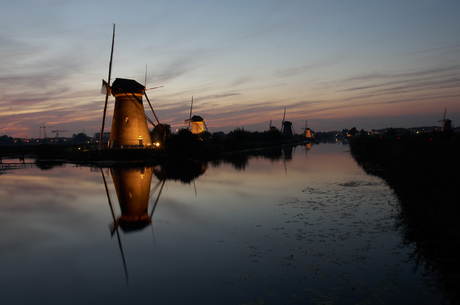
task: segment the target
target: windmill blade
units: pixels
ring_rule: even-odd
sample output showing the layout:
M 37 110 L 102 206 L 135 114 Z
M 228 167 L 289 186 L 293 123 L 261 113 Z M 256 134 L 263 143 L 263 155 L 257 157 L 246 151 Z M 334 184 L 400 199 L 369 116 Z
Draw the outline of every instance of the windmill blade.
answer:
M 104 107 L 102 124 L 100 137 L 99 142 L 99 148 L 103 147 L 102 146 L 103 135 L 105 126 L 105 122 L 107 114 L 108 102 L 109 95 L 111 94 L 111 89 L 109 84 L 103 79 L 102 78 L 102 82 L 101 93 L 104 93 L 106 95 L 105 98 Z
M 112 40 L 111 53 L 109 65 L 108 79 L 108 83 L 110 86 L 111 74 L 112 67 L 113 55 L 114 48 L 115 30 L 115 24 L 113 24 L 113 33 Z
M 145 89 L 145 91 L 150 90 L 161 88 L 165 87 L 163 86 L 155 86 L 157 87 L 153 87 L 151 88 Z
M 113 31 L 112 42 L 110 60 L 109 65 L 108 80 L 106 83 L 103 79 L 103 86 L 105 82 L 106 84 L 106 96 L 104 106 L 103 118 L 102 123 L 100 138 L 99 143 L 99 148 L 103 147 L 102 146 L 102 142 L 104 131 L 106 115 L 108 102 L 108 98 L 110 93 L 110 83 L 112 66 L 113 56 L 114 45 L 115 33 L 115 24 L 113 24 Z
M 192 115 L 193 101 L 193 97 L 192 95 L 191 104 L 189 117 L 188 130 L 190 130 L 190 127 Z
M 190 110 L 189 119 L 191 119 L 192 115 L 193 101 L 193 95 L 191 101 L 191 106 Z
M 443 120 L 441 121 L 444 121 L 445 120 L 447 108 L 445 108 L 444 115 L 443 116 Z
M 285 108 L 284 113 L 282 121 L 281 130 L 281 132 L 283 132 L 284 122 L 285 121 L 286 107 Z
M 209 132 L 209 131 L 204 120 L 203 119 L 203 124 L 207 132 Z M 204 130 L 203 129 L 203 131 L 204 131 Z
M 106 118 L 107 108 L 108 102 L 109 92 L 107 91 L 105 99 L 103 115 L 103 117 L 101 131 L 99 142 L 99 148 L 101 148 L 102 144 L 103 137 L 104 131 L 105 122 Z
M 146 101 L 147 100 L 150 107 L 156 119 L 157 123 L 161 126 L 161 123 L 160 122 L 154 110 L 148 97 L 145 91 L 144 92 L 144 96 L 146 97 Z M 161 128 L 163 127 L 161 127 L 159 127 Z
M 106 94 L 110 95 L 111 93 L 111 89 L 108 83 L 103 79 L 102 78 L 101 93 L 101 94 L 108 95 Z

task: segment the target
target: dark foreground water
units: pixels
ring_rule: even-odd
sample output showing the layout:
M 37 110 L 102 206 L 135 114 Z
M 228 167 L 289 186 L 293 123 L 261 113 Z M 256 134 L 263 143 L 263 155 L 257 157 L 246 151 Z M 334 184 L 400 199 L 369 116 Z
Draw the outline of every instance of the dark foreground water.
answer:
M 191 170 L 184 174 L 176 168 L 123 168 L 101 169 L 68 165 L 45 170 L 34 167 L 3 172 L 0 177 L 0 304 L 390 304 L 440 304 L 444 299 L 430 275 L 423 275 L 423 268 L 410 258 L 414 248 L 404 243 L 400 234 L 395 228 L 395 216 L 398 212 L 398 199 L 381 179 L 366 174 L 351 157 L 347 146 L 340 144 L 323 144 L 310 147 L 298 146 L 291 151 L 275 152 L 269 157 L 236 158 L 231 162 L 180 165 Z

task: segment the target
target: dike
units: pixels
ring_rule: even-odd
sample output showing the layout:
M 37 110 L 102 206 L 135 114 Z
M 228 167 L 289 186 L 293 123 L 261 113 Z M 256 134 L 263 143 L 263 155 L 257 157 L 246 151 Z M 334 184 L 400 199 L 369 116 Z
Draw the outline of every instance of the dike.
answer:
M 404 243 L 415 245 L 415 249 L 411 257 L 415 262 L 415 268 L 423 265 L 425 273 L 434 276 L 442 289 L 449 297 L 449 301 L 453 304 L 460 304 L 460 294 L 458 290 L 460 283 L 460 202 L 459 198 L 460 186 L 460 136 L 454 133 L 435 132 L 430 134 L 424 134 L 420 136 L 409 135 L 401 137 L 358 137 L 350 139 L 350 146 L 351 154 L 362 168 L 368 173 L 382 178 L 394 191 L 399 200 L 399 209 L 395 225 L 402 233 Z

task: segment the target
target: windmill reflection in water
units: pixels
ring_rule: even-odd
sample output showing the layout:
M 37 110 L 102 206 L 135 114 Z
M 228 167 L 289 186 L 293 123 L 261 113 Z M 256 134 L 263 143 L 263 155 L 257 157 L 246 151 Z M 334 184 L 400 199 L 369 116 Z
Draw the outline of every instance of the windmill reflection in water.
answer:
M 152 235 L 153 231 L 152 218 L 160 198 L 162 191 L 167 180 L 179 180 L 183 183 L 191 183 L 197 177 L 204 173 L 206 169 L 205 163 L 199 162 L 189 161 L 176 164 L 167 164 L 162 166 L 122 167 L 113 167 L 109 169 L 116 192 L 119 204 L 121 215 L 117 217 L 110 193 L 104 169 L 100 168 L 113 221 L 109 226 L 112 238 L 116 234 L 125 272 L 126 279 L 128 282 L 128 275 L 127 268 L 120 236 L 119 227 L 125 233 L 140 231 L 148 226 L 152 226 Z M 149 213 L 149 205 L 150 199 L 154 196 L 155 200 Z M 155 175 L 158 180 L 152 187 L 152 176 Z

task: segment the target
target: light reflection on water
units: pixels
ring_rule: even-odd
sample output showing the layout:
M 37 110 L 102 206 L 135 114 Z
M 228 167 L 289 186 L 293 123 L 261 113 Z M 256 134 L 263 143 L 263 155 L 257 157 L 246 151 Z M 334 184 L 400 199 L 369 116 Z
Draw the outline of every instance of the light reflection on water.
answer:
M 144 303 L 171 304 L 338 304 L 437 303 L 443 298 L 436 294 L 430 279 L 413 270 L 414 264 L 407 258 L 412 248 L 403 244 L 400 235 L 395 231 L 393 216 L 397 211 L 397 200 L 388 187 L 378 178 L 366 175 L 349 154 L 347 146 L 332 144 L 313 145 L 309 150 L 302 146 L 266 157 L 234 158 L 225 162 L 211 162 L 207 164 L 181 164 L 192 169 L 186 176 L 174 167 L 104 169 L 102 176 L 100 170 L 69 165 L 45 171 L 35 168 L 10 171 L 0 176 L 0 193 L 2 200 L 0 207 L 0 298 L 7 304 L 27 304 L 31 303 L 64 304 Z M 103 176 L 110 194 L 113 216 L 106 193 Z M 136 216 L 142 223 L 136 223 Z

